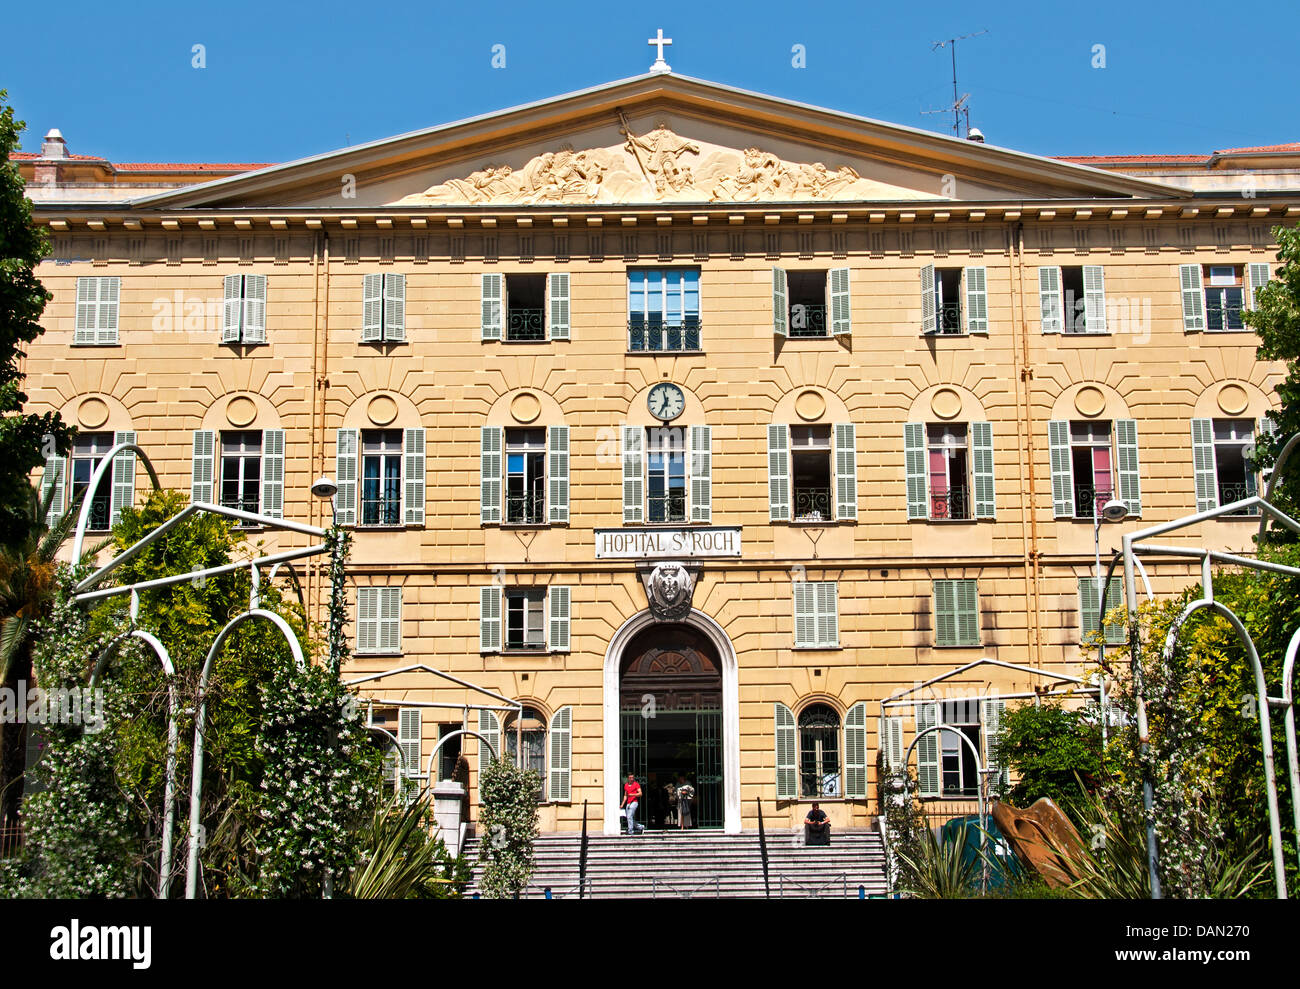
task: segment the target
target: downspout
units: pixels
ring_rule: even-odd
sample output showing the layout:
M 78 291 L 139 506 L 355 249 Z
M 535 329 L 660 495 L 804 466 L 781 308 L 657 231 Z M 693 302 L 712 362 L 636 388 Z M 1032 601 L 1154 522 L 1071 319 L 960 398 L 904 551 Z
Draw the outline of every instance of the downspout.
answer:
M 316 387 L 320 336 L 320 260 L 321 236 L 319 230 L 313 237 L 313 343 L 311 372 L 314 391 Z M 317 424 L 317 408 L 313 397 L 311 411 L 309 445 L 309 483 L 314 483 L 318 461 L 317 454 L 318 431 Z M 309 608 L 313 607 L 316 597 L 316 589 L 320 580 L 321 564 L 314 560 L 308 572 L 307 602 Z M 318 523 L 317 512 L 321 510 L 314 502 L 318 499 L 312 498 L 310 513 L 314 524 Z
M 322 233 L 323 245 L 323 304 L 321 318 L 321 329 L 320 364 L 319 375 L 314 382 L 314 386 L 319 395 L 319 414 L 320 430 L 318 452 L 319 459 L 316 468 L 321 474 L 325 474 L 325 424 L 328 377 L 328 328 L 330 297 L 330 255 L 328 230 Z M 324 620 L 319 594 L 323 587 L 323 581 L 317 576 L 318 596 L 317 600 L 318 620 Z M 320 508 L 322 512 L 330 511 L 332 520 L 332 507 L 322 501 Z
M 1016 271 L 1015 286 L 1018 290 L 1020 324 L 1021 362 L 1018 385 L 1023 402 L 1023 418 L 1017 417 L 1018 438 L 1025 453 L 1027 490 L 1022 496 L 1022 541 L 1028 521 L 1028 539 L 1025 574 L 1029 642 L 1035 667 L 1042 667 L 1040 564 L 1036 506 L 1036 463 L 1031 395 L 1033 371 L 1030 361 L 1029 340 L 1026 312 L 1023 255 L 1023 222 L 1016 222 L 1014 248 Z

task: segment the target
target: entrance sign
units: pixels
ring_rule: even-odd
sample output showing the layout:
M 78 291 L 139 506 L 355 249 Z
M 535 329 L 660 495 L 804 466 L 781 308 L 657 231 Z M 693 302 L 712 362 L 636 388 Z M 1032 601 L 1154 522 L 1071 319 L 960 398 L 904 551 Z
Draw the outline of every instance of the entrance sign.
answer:
M 741 527 L 703 527 L 672 529 L 595 529 L 595 555 L 597 559 L 612 558 L 670 558 L 739 557 L 741 553 Z

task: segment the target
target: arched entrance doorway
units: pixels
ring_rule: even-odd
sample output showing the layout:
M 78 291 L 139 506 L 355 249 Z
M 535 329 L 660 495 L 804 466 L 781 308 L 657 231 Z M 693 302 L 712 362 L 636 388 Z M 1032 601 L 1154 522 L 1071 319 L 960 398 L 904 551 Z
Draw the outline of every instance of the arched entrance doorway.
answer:
M 603 745 L 604 833 L 613 835 L 620 831 L 619 807 L 623 780 L 624 701 L 631 707 L 632 692 L 643 686 L 650 688 L 635 694 L 637 718 L 641 720 L 641 693 L 652 694 L 657 716 L 663 714 L 663 699 L 679 715 L 688 710 L 699 710 L 706 759 L 716 751 L 720 768 L 717 786 L 722 828 L 728 833 L 740 832 L 738 669 L 735 650 L 725 631 L 710 617 L 693 608 L 679 623 L 657 622 L 647 610 L 630 617 L 611 637 L 605 656 L 603 682 Z M 645 725 L 645 773 L 649 773 L 653 739 L 660 725 Z M 662 772 L 673 772 L 677 760 L 686 765 L 686 753 L 674 754 Z M 624 671 L 634 670 L 627 695 L 623 689 Z M 643 726 L 629 725 L 628 738 L 635 739 Z M 663 727 L 681 731 L 684 725 L 665 720 Z M 699 746 L 693 723 L 688 744 Z M 719 813 L 710 809 L 708 819 L 716 823 Z M 671 733 L 664 737 L 664 747 L 672 743 Z M 716 744 L 708 735 L 716 729 Z M 698 703 L 698 708 L 686 708 L 687 703 Z M 639 812 L 638 819 L 645 824 L 645 816 Z
M 620 717 L 620 781 L 630 772 L 641 782 L 645 794 L 637 818 L 650 829 L 676 827 L 675 810 L 668 798 L 667 787 L 682 778 L 696 790 L 691 825 L 697 828 L 720 828 L 723 824 L 722 719 L 722 671 L 717 651 L 706 635 L 686 624 L 666 623 L 645 628 L 628 643 L 620 663 L 619 713 Z

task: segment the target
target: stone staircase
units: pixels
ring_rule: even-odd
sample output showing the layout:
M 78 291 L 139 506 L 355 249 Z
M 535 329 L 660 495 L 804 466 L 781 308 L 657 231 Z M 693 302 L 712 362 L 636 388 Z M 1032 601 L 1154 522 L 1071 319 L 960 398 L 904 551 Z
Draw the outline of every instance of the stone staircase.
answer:
M 649 831 L 634 837 L 589 835 L 586 897 L 596 898 L 762 898 L 770 893 L 771 898 L 857 898 L 861 885 L 869 897 L 886 893 L 886 860 L 880 833 L 873 829 L 849 829 L 833 833 L 831 846 L 803 846 L 789 831 L 767 832 L 768 878 L 766 894 L 759 836 L 755 830 L 728 836 L 719 831 Z M 525 897 L 542 898 L 549 886 L 553 898 L 578 898 L 580 839 L 578 832 L 540 835 L 535 845 L 534 871 Z M 467 896 L 477 892 L 479 840 L 470 838 L 464 850 L 475 871 Z

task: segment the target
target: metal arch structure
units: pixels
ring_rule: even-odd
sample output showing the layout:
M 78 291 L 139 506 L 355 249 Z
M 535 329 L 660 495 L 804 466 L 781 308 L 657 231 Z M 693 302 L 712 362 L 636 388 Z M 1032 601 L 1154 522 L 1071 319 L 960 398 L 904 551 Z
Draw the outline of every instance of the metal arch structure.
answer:
M 163 834 L 159 873 L 158 899 L 167 899 L 171 880 L 175 815 L 175 783 L 179 735 L 178 721 L 179 707 L 175 681 L 175 671 L 167 649 L 154 635 L 142 629 L 134 628 L 111 640 L 101 652 L 92 669 L 89 685 L 93 690 L 117 649 L 130 638 L 137 638 L 150 646 L 162 665 L 169 695 L 168 742 L 165 770 Z M 133 606 L 131 618 L 136 618 L 136 610 Z
M 1257 709 L 1260 716 L 1269 805 L 1276 893 L 1280 899 L 1287 897 L 1277 806 L 1276 776 L 1269 723 L 1269 706 L 1283 708 L 1289 727 L 1287 754 L 1293 804 L 1300 799 L 1300 771 L 1294 741 L 1294 691 L 1295 651 L 1300 648 L 1300 629 L 1292 638 L 1284 664 L 1282 697 L 1270 697 L 1258 652 L 1239 618 L 1225 605 L 1215 600 L 1211 568 L 1216 563 L 1300 577 L 1300 568 L 1202 547 L 1161 545 L 1149 541 L 1156 537 L 1221 517 L 1259 511 L 1261 534 L 1270 518 L 1283 528 L 1300 535 L 1300 523 L 1273 505 L 1269 499 L 1290 456 L 1300 442 L 1298 433 L 1283 446 L 1263 497 L 1257 495 L 1123 535 L 1120 555 L 1123 559 L 1130 656 L 1139 751 L 1145 755 L 1150 746 L 1143 677 L 1135 576 L 1141 566 L 1140 555 L 1199 560 L 1201 567 L 1204 598 L 1186 606 L 1167 636 L 1163 656 L 1172 656 L 1184 623 L 1197 609 L 1210 608 L 1223 616 L 1232 626 L 1251 657 L 1255 675 Z M 1159 874 L 1159 849 L 1154 826 L 1154 787 L 1148 771 L 1143 780 L 1143 801 L 1145 810 L 1148 871 L 1153 900 L 1163 898 Z M 1300 809 L 1296 810 L 1296 831 L 1300 839 Z
M 921 739 L 929 734 L 948 731 L 959 738 L 970 751 L 976 762 L 977 776 L 981 781 L 985 780 L 985 767 L 977 748 L 965 734 L 942 724 L 936 724 L 917 733 L 904 754 L 902 764 L 904 770 L 910 761 L 912 753 Z M 981 868 L 981 882 L 982 890 L 987 891 L 988 873 L 988 864 L 985 854 L 987 844 L 988 816 L 984 782 L 978 789 L 978 810 L 980 822 L 979 845 L 982 863 Z
M 113 468 L 116 456 L 122 452 L 133 451 L 143 462 L 156 492 L 161 489 L 155 469 L 142 447 L 133 442 L 116 444 L 105 453 L 92 474 L 87 489 L 90 494 L 83 499 L 75 532 L 72 559 L 81 560 L 82 548 L 93 501 L 93 493 L 98 491 L 100 482 L 107 471 Z
M 466 728 L 462 728 L 449 733 L 438 740 L 431 753 L 426 765 L 425 783 L 421 791 L 429 789 L 433 782 L 433 769 L 437 755 L 444 743 L 454 738 L 467 735 L 474 737 L 487 748 L 492 760 L 496 760 L 499 756 L 489 739 L 477 731 Z M 517 748 L 516 759 L 522 758 Z
M 202 668 L 198 684 L 198 702 L 196 714 L 192 766 L 188 860 L 186 883 L 186 899 L 194 899 L 197 894 L 197 877 L 203 768 L 204 764 L 204 733 L 206 725 L 207 688 L 211 671 L 220 648 L 233 630 L 245 621 L 256 619 L 268 620 L 284 635 L 298 669 L 305 669 L 306 662 L 300 645 L 292 629 L 280 615 L 254 606 L 230 621 L 220 632 L 210 648 Z

